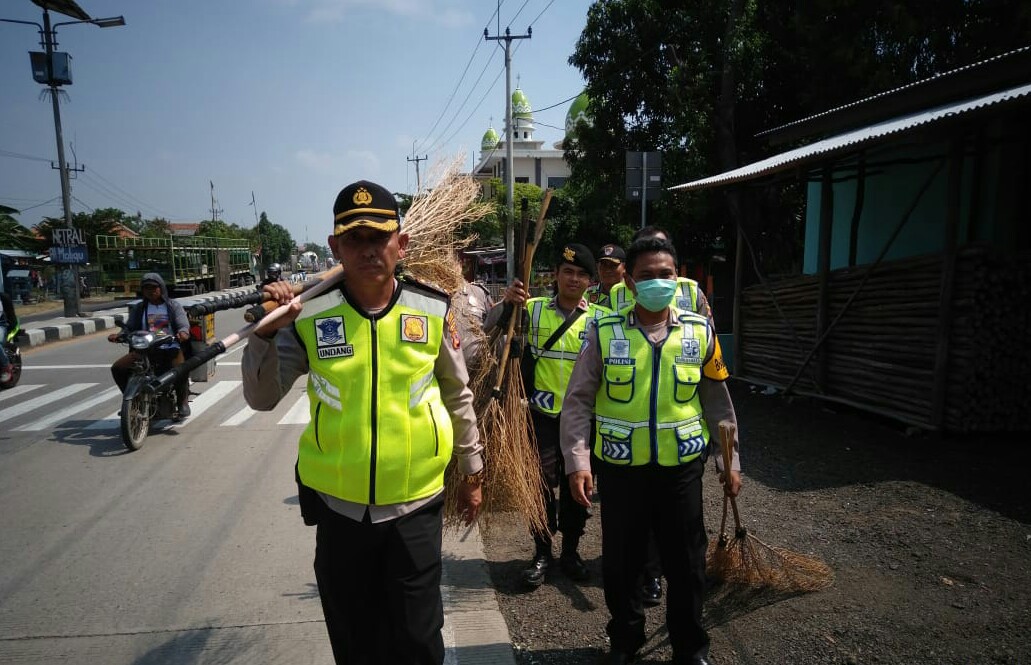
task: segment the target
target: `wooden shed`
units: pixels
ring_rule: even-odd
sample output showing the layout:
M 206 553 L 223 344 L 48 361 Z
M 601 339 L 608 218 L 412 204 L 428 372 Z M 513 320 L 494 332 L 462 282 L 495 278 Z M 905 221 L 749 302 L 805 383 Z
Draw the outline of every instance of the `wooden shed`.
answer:
M 757 274 L 759 283 L 742 288 L 744 274 L 751 269 L 749 235 L 738 225 L 732 366 L 737 377 L 788 392 L 844 403 L 923 428 L 957 431 L 1025 431 L 1031 427 L 1031 164 L 1031 48 L 1024 48 L 843 106 L 763 133 L 773 146 L 789 143 L 800 146 L 738 169 L 671 188 L 682 191 L 732 186 L 742 191 L 781 186 L 786 181 L 806 183 L 804 260 L 799 274 L 774 278 Z M 742 196 L 748 229 L 770 223 Z

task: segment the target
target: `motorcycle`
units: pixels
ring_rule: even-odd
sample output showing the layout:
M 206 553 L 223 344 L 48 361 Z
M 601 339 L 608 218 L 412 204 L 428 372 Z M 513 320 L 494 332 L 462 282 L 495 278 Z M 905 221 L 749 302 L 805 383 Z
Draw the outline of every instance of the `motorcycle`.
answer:
M 173 418 L 177 414 L 179 402 L 175 385 L 171 382 L 155 387 L 157 377 L 171 366 L 167 349 L 160 348 L 173 338 L 171 335 L 146 331 L 127 332 L 123 331 L 115 341 L 127 344 L 136 354 L 136 359 L 132 367 L 130 377 L 125 389 L 120 414 L 120 427 L 123 443 L 131 451 L 139 450 L 143 445 L 153 421 Z
M 11 376 L 9 380 L 5 382 L 0 382 L 0 390 L 9 389 L 15 387 L 19 382 L 22 371 L 22 359 L 20 350 L 17 341 L 17 336 L 20 331 L 20 327 L 16 326 L 8 332 L 5 339 L 1 341 L 7 356 L 10 363 Z

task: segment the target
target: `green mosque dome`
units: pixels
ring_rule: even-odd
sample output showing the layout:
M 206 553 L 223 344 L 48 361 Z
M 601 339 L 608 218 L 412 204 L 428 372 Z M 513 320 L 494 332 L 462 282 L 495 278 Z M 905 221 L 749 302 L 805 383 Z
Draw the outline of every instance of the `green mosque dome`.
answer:
M 498 134 L 492 126 L 490 126 L 483 136 L 481 142 L 481 150 L 486 151 L 494 150 L 498 145 L 500 139 Z
M 591 125 L 591 120 L 589 114 L 589 107 L 590 101 L 585 90 L 572 103 L 568 110 L 565 122 L 565 129 L 567 137 L 572 135 L 575 131 L 577 124 L 581 121 Z
M 519 118 L 532 120 L 532 108 L 528 99 L 523 91 L 518 86 L 512 95 L 512 108 L 513 118 Z

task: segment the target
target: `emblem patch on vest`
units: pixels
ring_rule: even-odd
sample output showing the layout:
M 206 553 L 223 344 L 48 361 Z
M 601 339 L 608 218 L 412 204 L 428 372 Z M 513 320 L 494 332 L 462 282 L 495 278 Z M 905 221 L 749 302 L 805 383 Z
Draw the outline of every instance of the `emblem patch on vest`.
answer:
M 623 339 L 615 339 L 609 341 L 609 357 L 614 358 L 629 358 L 630 345 L 629 340 Z
M 701 364 L 700 344 L 696 338 L 682 338 L 682 344 L 681 355 L 675 356 L 675 362 L 682 364 Z
M 402 314 L 401 319 L 401 334 L 402 340 L 417 343 L 427 343 L 428 339 L 428 319 L 426 316 Z
M 690 311 L 692 310 L 690 299 L 686 297 L 677 297 L 676 300 L 676 305 L 678 309 Z
M 319 359 L 324 359 L 340 357 L 353 357 L 353 345 L 346 343 L 346 335 L 342 315 L 332 317 L 314 319 L 314 325 L 316 336 L 317 355 Z

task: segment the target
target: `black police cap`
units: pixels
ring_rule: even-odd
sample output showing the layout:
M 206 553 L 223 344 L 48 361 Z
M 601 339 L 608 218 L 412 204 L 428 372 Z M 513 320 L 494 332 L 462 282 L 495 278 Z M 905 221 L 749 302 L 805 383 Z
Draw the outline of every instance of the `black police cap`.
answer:
M 394 232 L 400 229 L 400 216 L 397 201 L 389 190 L 375 183 L 363 180 L 348 185 L 341 190 L 336 199 L 333 210 L 334 214 L 334 235 L 338 236 L 357 227 L 366 227 L 385 232 Z

